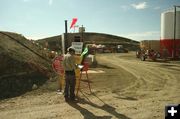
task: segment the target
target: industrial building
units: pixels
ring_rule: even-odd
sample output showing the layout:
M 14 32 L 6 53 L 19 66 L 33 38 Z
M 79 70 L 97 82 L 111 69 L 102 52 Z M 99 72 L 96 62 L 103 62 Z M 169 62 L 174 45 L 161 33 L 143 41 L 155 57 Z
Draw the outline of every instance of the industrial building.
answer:
M 152 49 L 158 52 L 160 51 L 160 41 L 158 40 L 144 40 L 140 42 L 140 48 L 145 49 L 145 50 Z

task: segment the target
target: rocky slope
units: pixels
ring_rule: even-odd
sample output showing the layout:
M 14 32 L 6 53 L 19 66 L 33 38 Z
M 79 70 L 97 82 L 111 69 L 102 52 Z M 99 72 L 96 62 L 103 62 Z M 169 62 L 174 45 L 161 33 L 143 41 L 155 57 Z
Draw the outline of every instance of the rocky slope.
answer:
M 32 41 L 28 40 L 20 34 L 13 33 L 7 32 L 0 32 L 0 99 L 5 98 L 7 98 L 19 95 L 29 90 L 32 90 L 32 86 L 34 85 L 38 86 L 44 83 L 52 74 L 51 66 L 51 62 L 48 58 L 46 54 L 47 54 L 43 49 L 42 47 Z

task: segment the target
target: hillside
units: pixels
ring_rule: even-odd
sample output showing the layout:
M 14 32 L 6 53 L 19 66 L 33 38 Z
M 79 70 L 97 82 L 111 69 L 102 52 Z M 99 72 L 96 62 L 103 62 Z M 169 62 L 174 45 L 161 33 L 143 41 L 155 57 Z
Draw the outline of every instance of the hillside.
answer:
M 20 34 L 8 32 L 0 32 L 0 63 L 1 61 L 0 70 L 0 98 L 6 98 L 16 96 L 21 94 L 27 91 L 32 89 L 32 86 L 36 84 L 37 86 L 43 84 L 48 78 L 51 74 L 52 73 L 51 68 L 50 66 L 51 62 L 46 56 L 46 54 L 40 46 L 32 41 L 28 40 L 23 36 Z
M 85 44 L 97 44 L 112 45 L 117 46 L 115 45 L 120 45 L 120 44 L 124 46 L 126 48 L 130 50 L 136 50 L 139 46 L 139 42 L 126 38 L 118 36 L 107 34 L 100 33 L 84 32 L 86 33 L 81 34 L 83 33 L 68 33 L 67 37 L 70 42 L 73 42 L 75 37 L 80 36 L 78 37 L 83 37 L 83 40 Z M 37 40 L 37 42 L 44 46 L 44 47 L 48 47 L 49 49 L 54 50 L 56 51 L 61 49 L 61 43 L 62 45 L 61 39 L 62 41 L 62 35 L 58 35 L 58 36 L 51 37 Z

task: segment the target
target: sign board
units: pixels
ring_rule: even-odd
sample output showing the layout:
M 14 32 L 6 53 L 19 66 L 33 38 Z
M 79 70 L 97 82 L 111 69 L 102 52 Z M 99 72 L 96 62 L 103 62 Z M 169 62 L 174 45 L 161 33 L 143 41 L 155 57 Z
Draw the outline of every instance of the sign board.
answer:
M 73 49 L 74 47 L 75 49 L 75 54 L 81 54 L 83 46 L 83 42 L 72 42 Z

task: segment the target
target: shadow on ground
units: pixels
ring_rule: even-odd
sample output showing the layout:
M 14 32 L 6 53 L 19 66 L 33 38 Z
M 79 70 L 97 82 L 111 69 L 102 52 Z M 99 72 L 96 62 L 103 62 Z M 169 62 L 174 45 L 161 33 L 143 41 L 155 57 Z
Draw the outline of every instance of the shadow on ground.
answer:
M 116 98 L 126 100 L 135 101 L 139 100 L 137 98 L 129 97 L 125 97 L 117 96 L 119 97 L 114 97 Z
M 86 97 L 84 98 L 78 98 L 78 102 L 77 103 L 69 102 L 68 104 L 74 108 L 80 111 L 80 112 L 84 117 L 84 119 L 110 119 L 113 117 L 111 116 L 112 114 L 115 117 L 119 119 L 130 119 L 130 118 L 116 111 L 116 108 L 112 106 L 107 104 L 96 95 L 94 93 L 93 96 L 94 96 L 104 104 L 101 106 L 98 105 L 90 101 L 90 99 Z M 77 104 L 87 104 L 95 108 L 100 109 L 106 112 L 111 115 L 107 115 L 101 116 L 97 116 L 93 113 L 89 111 L 89 110 L 82 107 Z
M 113 117 L 111 116 L 97 116 L 88 110 L 80 106 L 76 103 L 70 102 L 68 102 L 69 105 L 76 109 L 80 111 L 80 112 L 84 117 L 84 119 L 110 119 Z
M 101 68 L 112 69 L 116 69 L 114 67 L 106 66 L 108 65 L 99 64 L 98 63 L 97 68 Z

